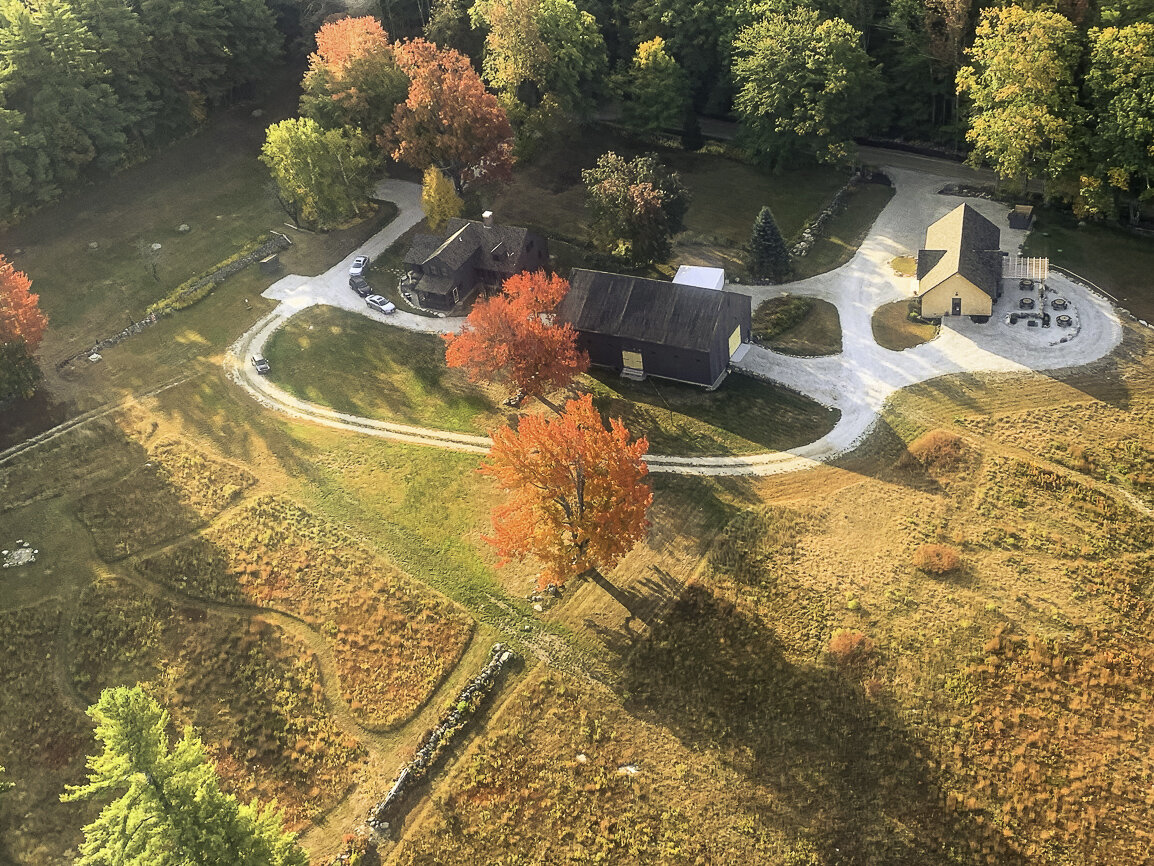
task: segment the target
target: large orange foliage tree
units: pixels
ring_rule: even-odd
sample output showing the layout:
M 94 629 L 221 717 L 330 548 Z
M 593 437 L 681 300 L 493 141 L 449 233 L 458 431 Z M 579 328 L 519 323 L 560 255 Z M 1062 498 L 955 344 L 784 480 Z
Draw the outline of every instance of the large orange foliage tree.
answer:
M 374 17 L 342 18 L 323 25 L 316 35 L 317 51 L 309 56 L 309 66 L 302 83 L 301 113 L 327 128 L 356 127 L 371 135 L 383 134 L 390 128 L 395 107 L 406 97 L 409 85 L 408 78 L 398 66 L 388 34 Z
M 561 584 L 573 577 L 587 574 L 612 593 L 604 577 L 636 544 L 648 530 L 647 510 L 652 501 L 652 490 L 645 481 L 648 470 L 643 458 L 649 444 L 644 437 L 630 442 L 630 433 L 618 419 L 611 419 L 608 430 L 593 405 L 590 394 L 568 402 L 562 414 L 549 417 L 532 415 L 522 418 L 516 431 L 507 427 L 493 432 L 493 448 L 479 471 L 493 478 L 510 493 L 509 501 L 493 510 L 493 535 L 487 539 L 505 561 L 532 556 L 544 563 L 538 585 Z
M 524 397 L 535 397 L 552 406 L 544 396 L 548 390 L 567 387 L 575 376 L 588 369 L 589 357 L 577 348 L 575 331 L 569 323 L 557 323 L 553 312 L 569 290 L 568 280 L 538 271 L 518 273 L 505 281 L 503 293 L 476 302 L 459 335 L 445 335 L 447 366 L 464 368 L 472 381 L 506 379 Z
M 468 59 L 453 49 L 443 50 L 422 38 L 395 45 L 396 62 L 410 80 L 408 98 L 394 109 L 392 133 L 386 140 L 393 147 L 392 158 L 422 170 L 434 164 L 452 178 L 458 191 L 474 180 L 506 180 L 511 179 L 513 134 L 508 117 L 494 95 L 488 92 Z
M 30 292 L 31 282 L 25 274 L 17 270 L 0 254 L 0 401 L 16 395 L 31 396 L 41 375 L 32 354 L 39 346 L 48 320 L 38 307 L 38 296 Z

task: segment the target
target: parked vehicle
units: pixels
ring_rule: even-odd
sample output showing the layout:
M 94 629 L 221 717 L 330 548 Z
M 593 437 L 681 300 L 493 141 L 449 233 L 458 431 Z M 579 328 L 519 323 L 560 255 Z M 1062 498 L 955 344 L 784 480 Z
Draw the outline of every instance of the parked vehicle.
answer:
M 368 256 L 358 256 L 353 261 L 350 267 L 349 273 L 350 277 L 357 277 L 362 276 L 364 272 L 367 268 L 370 262 Z
M 258 374 L 266 374 L 270 372 L 271 367 L 268 361 L 261 355 L 254 355 L 250 360 Z
M 384 314 L 390 314 L 396 311 L 396 306 L 385 297 L 378 295 L 369 295 L 365 300 L 368 307 Z
M 349 280 L 349 285 L 351 289 L 363 298 L 373 293 L 372 288 L 363 276 L 351 276 Z

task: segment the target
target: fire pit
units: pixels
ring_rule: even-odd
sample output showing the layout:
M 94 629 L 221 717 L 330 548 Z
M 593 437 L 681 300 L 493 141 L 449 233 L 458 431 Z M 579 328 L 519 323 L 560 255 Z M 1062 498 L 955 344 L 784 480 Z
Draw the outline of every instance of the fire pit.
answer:
M 1066 299 L 1058 297 L 1051 300 L 1050 304 L 1052 309 L 1059 310 L 1065 310 L 1068 306 L 1068 302 Z
M 1059 327 L 1068 327 L 1072 325 L 1072 320 L 1071 316 L 1063 314 L 1057 316 L 1055 321 Z

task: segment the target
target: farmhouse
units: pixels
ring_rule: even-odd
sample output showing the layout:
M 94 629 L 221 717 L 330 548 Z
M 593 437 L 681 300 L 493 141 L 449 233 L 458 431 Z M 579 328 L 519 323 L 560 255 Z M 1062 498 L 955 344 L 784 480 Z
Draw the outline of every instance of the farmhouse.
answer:
M 999 249 L 1000 229 L 967 204 L 962 204 L 928 227 L 924 249 L 919 250 L 917 262 L 918 295 L 921 299 L 921 315 L 926 318 L 949 316 L 991 316 L 994 300 L 1000 296 L 1003 256 Z
M 449 220 L 447 238 L 421 234 L 416 237 L 402 261 L 409 271 L 402 281 L 402 288 L 414 295 L 418 305 L 425 309 L 448 312 L 467 306 L 479 292 L 494 293 L 508 277 L 521 271 L 545 269 L 549 261 L 547 240 L 524 228 L 494 224 L 492 212 L 486 211 L 481 222 L 456 218 Z
M 648 375 L 704 386 L 712 390 L 724 380 L 731 357 L 750 339 L 751 299 L 746 295 L 715 288 L 575 268 L 570 277 L 571 289 L 557 310 L 560 318 L 571 323 L 578 332 L 578 342 L 593 364 L 618 370 L 627 378 L 641 379 Z

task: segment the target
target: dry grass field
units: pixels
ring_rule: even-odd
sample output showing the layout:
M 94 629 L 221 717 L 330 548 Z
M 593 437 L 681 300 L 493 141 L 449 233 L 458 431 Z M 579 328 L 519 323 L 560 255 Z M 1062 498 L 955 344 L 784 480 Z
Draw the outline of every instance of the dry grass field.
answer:
M 1108 864 L 1149 860 L 1154 835 L 1149 784 L 1154 743 L 1154 654 L 1150 649 L 1154 517 L 1151 513 L 1154 391 L 1147 333 L 1132 328 L 1118 358 L 1060 376 L 953 377 L 897 395 L 880 430 L 843 466 L 758 481 L 659 481 L 655 535 L 615 576 L 623 599 L 644 608 L 643 626 L 625 622 L 625 609 L 594 586 L 582 586 L 548 613 L 586 626 L 600 642 L 612 688 L 551 675 L 511 695 L 486 734 L 461 760 L 386 863 L 516 862 L 515 850 L 540 863 L 633 859 L 661 863 Z

